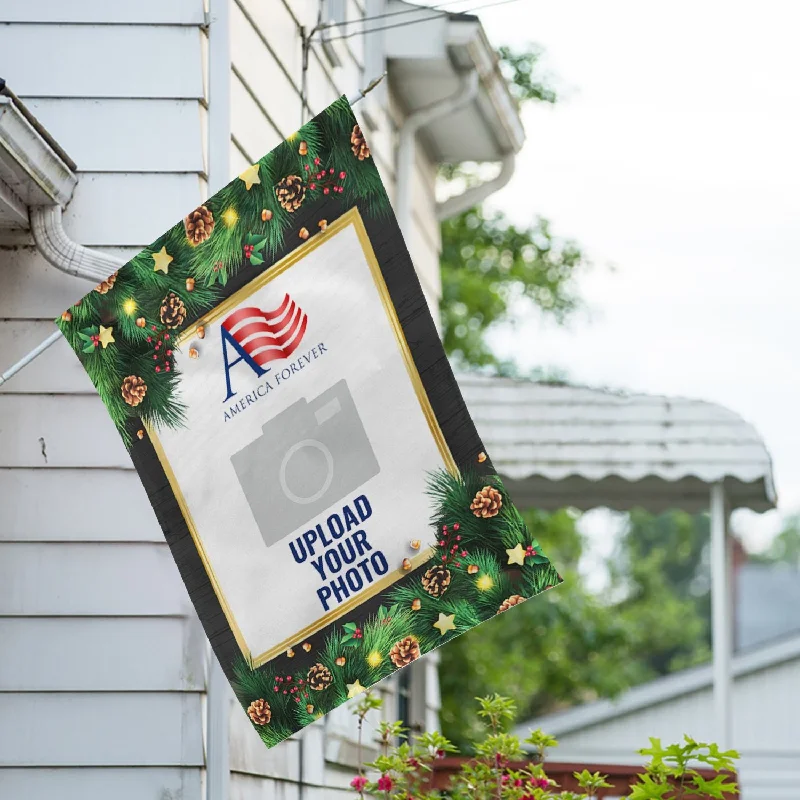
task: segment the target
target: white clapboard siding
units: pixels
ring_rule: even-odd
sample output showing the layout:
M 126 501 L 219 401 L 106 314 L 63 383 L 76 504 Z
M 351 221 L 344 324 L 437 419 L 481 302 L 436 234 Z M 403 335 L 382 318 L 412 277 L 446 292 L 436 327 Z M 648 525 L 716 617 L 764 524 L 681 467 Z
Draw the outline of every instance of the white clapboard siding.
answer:
M 189 614 L 190 602 L 166 543 L 39 543 L 1 542 L 0 548 L 0 616 L 36 617 L 41 616 L 65 617 L 86 616 L 179 616 Z M 115 521 L 112 515 L 108 520 L 95 520 L 93 524 L 113 525 Z
M 195 208 L 201 199 L 199 175 L 189 173 L 163 174 L 118 174 L 96 173 L 82 176 L 75 190 L 74 196 L 64 215 L 64 227 L 70 237 L 88 246 L 106 247 L 110 245 L 140 247 L 142 243 L 150 243 Z
M 175 692 L 90 692 L 86 693 L 8 693 L 0 696 L 0 765 L 7 766 L 55 767 L 60 766 L 201 766 L 203 762 L 202 729 L 197 723 L 201 712 L 201 693 Z
M 6 692 L 127 691 L 171 692 L 202 691 L 204 684 L 204 637 L 197 621 L 173 617 L 151 619 L 142 617 L 110 618 L 5 617 L 0 619 L 0 641 L 3 645 L 3 657 L 0 661 L 0 705 Z
M 61 0 L 0 0 L 0 20 L 11 23 L 92 23 L 158 25 L 199 25 L 203 23 L 203 0 L 138 0 L 134 3 L 110 3 L 106 0 L 70 0 L 69 4 Z
M 0 387 L 0 393 L 8 394 L 31 393 L 62 393 L 93 394 L 95 389 L 81 363 L 63 337 L 12 379 Z M 4 362 L 14 363 L 57 329 L 52 318 L 39 320 L 23 319 L 0 320 L 0 338 Z
M 101 769 L 72 768 L 68 767 L 28 769 L 12 768 L 0 769 L 0 797 L 16 800 L 112 800 L 197 800 L 202 797 L 201 768 L 159 767 L 151 768 L 138 766 L 129 768 L 119 767 L 105 767 Z
M 0 249 L 0 318 L 28 320 L 53 319 L 93 288 L 95 283 L 69 275 L 51 266 L 32 246 L 5 250 Z M 107 247 L 101 250 L 122 260 L 128 260 L 147 243 L 143 241 L 133 248 Z M 30 342 L 32 346 L 39 342 Z
M 0 26 L 0 50 L 5 64 L 14 68 L 4 76 L 11 87 L 22 99 L 37 97 L 98 98 L 174 98 L 199 99 L 203 97 L 200 30 L 193 26 L 105 25 L 77 25 L 66 27 L 54 24 L 15 24 Z
M 300 777 L 300 741 L 296 738 L 292 738 L 271 749 L 266 748 L 247 717 L 236 707 L 230 719 L 230 765 L 232 771 L 253 775 L 297 781 Z
M 229 795 L 230 800 L 269 800 L 299 800 L 310 796 L 308 787 L 301 790 L 297 782 L 287 779 L 265 778 L 253 775 L 231 772 Z
M 203 149 L 197 100 L 153 99 L 111 99 L 105 100 L 65 98 L 41 98 L 26 101 L 26 105 L 78 166 L 81 173 L 94 172 L 205 172 Z
M 24 467 L 63 467 L 132 469 L 130 457 L 99 397 L 90 395 L 30 395 L 4 394 L 0 397 L 0 420 L 14 420 L 14 426 L 4 425 L 0 428 L 0 468 Z
M 0 469 L 0 542 L 112 542 L 117 541 L 162 543 L 164 538 L 137 474 L 133 470 L 27 469 Z M 91 495 L 92 519 L 87 521 L 87 498 Z

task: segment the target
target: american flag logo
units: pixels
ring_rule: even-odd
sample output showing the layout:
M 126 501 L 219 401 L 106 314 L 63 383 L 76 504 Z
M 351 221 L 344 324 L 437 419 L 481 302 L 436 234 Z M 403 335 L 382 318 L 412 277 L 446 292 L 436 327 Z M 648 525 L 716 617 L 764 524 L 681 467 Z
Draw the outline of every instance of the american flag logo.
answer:
M 272 311 L 265 311 L 255 307 L 241 308 L 231 314 L 222 322 L 222 326 L 257 365 L 262 366 L 270 361 L 287 358 L 292 354 L 299 345 L 306 331 L 307 325 L 307 316 L 287 293 L 280 306 Z

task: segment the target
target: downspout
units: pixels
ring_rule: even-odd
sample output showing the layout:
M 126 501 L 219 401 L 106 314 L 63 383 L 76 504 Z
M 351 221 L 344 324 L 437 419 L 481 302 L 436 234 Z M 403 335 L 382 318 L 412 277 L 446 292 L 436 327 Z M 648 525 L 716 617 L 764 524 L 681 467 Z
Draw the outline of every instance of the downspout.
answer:
M 489 197 L 507 185 L 513 175 L 515 168 L 515 154 L 511 152 L 504 155 L 502 160 L 499 174 L 494 178 L 467 189 L 462 193 L 449 198 L 441 203 L 437 204 L 436 211 L 437 220 L 441 222 L 457 215 L 481 203 Z
M 230 106 L 231 57 L 230 34 L 230 0 L 210 0 L 205 19 L 208 38 L 208 197 L 227 184 L 230 178 L 231 117 Z M 206 800 L 228 800 L 230 788 L 229 722 L 232 691 L 220 664 L 209 645 L 208 654 L 206 709 Z
M 397 155 L 396 202 L 396 214 L 399 226 L 408 243 L 411 233 L 412 214 L 411 209 L 411 191 L 415 154 L 416 134 L 423 127 L 433 121 L 456 111 L 470 102 L 477 96 L 479 88 L 479 74 L 474 68 L 461 78 L 461 87 L 451 96 L 441 101 L 418 110 L 408 116 L 399 130 Z
M 62 209 L 59 205 L 30 207 L 29 212 L 30 225 L 36 248 L 49 263 L 64 273 L 98 283 L 120 268 L 126 262 L 111 255 L 90 249 L 71 240 L 63 228 Z

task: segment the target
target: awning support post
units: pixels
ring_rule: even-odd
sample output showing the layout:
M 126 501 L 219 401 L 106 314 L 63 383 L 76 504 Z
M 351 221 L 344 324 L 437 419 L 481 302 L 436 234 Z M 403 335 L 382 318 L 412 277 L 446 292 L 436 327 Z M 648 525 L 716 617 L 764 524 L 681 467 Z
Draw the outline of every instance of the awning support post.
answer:
M 728 533 L 728 515 L 723 482 L 712 484 L 710 495 L 711 561 L 712 618 L 714 723 L 716 743 L 724 749 L 731 747 L 732 721 L 732 686 L 731 665 L 732 655 L 731 548 Z

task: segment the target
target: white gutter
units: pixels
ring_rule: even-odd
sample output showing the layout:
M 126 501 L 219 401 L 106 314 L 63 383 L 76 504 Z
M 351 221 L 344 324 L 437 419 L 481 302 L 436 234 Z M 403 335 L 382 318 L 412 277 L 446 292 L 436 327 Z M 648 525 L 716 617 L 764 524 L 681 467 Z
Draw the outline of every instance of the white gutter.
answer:
M 493 179 L 483 182 L 476 186 L 468 188 L 463 192 L 437 204 L 436 209 L 436 216 L 438 221 L 443 221 L 453 217 L 481 203 L 489 197 L 507 185 L 514 173 L 516 157 L 514 153 L 508 153 L 502 158 L 500 174 Z
M 450 97 L 416 111 L 408 116 L 399 131 L 397 155 L 397 181 L 396 214 L 399 226 L 406 239 L 410 242 L 412 216 L 411 207 L 411 190 L 415 156 L 416 134 L 422 127 L 439 118 L 452 113 L 469 103 L 477 96 L 479 88 L 479 76 L 477 70 L 471 70 L 461 80 L 461 87 Z

